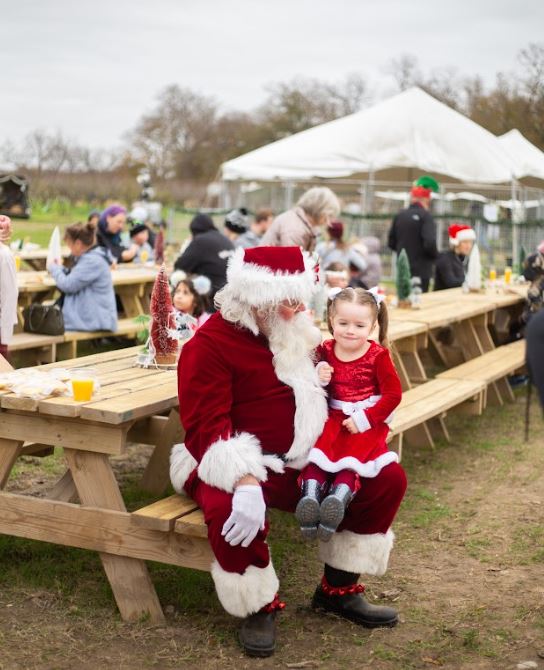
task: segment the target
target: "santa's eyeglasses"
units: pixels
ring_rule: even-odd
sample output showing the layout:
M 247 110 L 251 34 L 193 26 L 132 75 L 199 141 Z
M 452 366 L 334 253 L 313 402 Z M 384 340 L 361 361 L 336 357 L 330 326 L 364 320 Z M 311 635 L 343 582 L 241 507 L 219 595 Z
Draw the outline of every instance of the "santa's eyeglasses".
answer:
M 301 308 L 305 309 L 304 303 L 303 303 L 299 301 L 289 300 L 285 300 L 281 302 L 281 306 L 289 309 L 293 311 L 294 312 L 300 311 Z

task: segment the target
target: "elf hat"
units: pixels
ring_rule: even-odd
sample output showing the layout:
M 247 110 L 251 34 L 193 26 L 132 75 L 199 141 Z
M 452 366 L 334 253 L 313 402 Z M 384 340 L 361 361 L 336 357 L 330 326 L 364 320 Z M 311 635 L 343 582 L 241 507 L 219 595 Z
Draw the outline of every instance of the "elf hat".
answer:
M 439 185 L 437 181 L 432 177 L 428 175 L 423 175 L 414 182 L 411 191 L 411 196 L 418 198 L 431 198 L 431 192 L 437 193 L 439 189 Z
M 227 284 L 225 288 L 234 300 L 256 307 L 279 303 L 284 300 L 288 300 L 306 303 L 310 301 L 316 289 L 316 261 L 298 247 L 270 247 L 262 246 L 248 249 L 238 248 L 230 259 L 227 271 Z
M 474 230 L 470 226 L 463 224 L 453 224 L 448 227 L 449 242 L 453 246 L 457 246 L 460 242 L 468 240 L 474 241 L 476 237 Z

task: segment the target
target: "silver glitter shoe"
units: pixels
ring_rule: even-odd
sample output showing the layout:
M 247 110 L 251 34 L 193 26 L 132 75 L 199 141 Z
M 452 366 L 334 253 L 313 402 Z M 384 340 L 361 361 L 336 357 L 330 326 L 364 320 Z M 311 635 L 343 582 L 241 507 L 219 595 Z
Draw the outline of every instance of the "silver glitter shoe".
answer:
M 342 521 L 344 517 L 346 509 L 353 497 L 353 492 L 347 484 L 340 484 L 332 487 L 329 493 L 321 504 L 319 515 L 320 521 L 317 532 L 318 537 L 321 541 L 328 542 Z
M 305 539 L 312 540 L 317 537 L 317 529 L 320 519 L 320 504 L 323 498 L 325 486 L 321 484 L 316 480 L 310 479 L 304 481 L 302 485 L 302 496 L 297 505 L 295 515 L 300 525 L 301 531 Z

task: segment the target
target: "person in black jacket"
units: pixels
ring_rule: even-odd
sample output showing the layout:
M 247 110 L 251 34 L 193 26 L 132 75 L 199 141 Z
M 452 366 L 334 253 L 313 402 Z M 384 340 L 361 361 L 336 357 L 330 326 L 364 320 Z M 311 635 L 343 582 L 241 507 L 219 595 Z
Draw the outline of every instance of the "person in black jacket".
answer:
M 190 224 L 190 230 L 192 234 L 192 240 L 175 262 L 174 266 L 175 270 L 182 270 L 187 273 L 203 275 L 209 278 L 212 284 L 211 297 L 212 301 L 216 292 L 226 284 L 226 278 L 227 262 L 234 250 L 232 242 L 219 232 L 210 217 L 200 213 L 195 216 Z
M 436 243 L 436 225 L 432 216 L 428 210 L 430 206 L 431 189 L 417 184 L 411 190 L 411 203 L 409 207 L 400 211 L 395 217 L 389 232 L 388 243 L 389 248 L 398 253 L 404 248 L 408 256 L 412 276 L 418 276 L 421 280 L 422 291 L 427 293 L 433 268 L 433 263 L 438 255 Z
M 435 274 L 434 291 L 452 288 L 461 287 L 465 281 L 466 269 L 466 259 L 469 255 L 476 237 L 474 231 L 470 226 L 461 224 L 451 224 L 448 229 L 449 239 L 451 250 L 441 253 L 436 263 Z

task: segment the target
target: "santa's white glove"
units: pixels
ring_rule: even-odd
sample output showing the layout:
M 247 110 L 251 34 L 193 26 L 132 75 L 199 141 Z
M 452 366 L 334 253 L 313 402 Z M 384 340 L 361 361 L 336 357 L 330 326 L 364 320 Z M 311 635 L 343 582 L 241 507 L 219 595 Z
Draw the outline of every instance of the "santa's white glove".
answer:
M 223 527 L 222 534 L 231 546 L 235 546 L 241 543 L 243 547 L 248 547 L 260 530 L 264 530 L 266 506 L 264 500 L 261 487 L 257 485 L 241 485 L 235 489 L 232 501 L 232 512 Z

